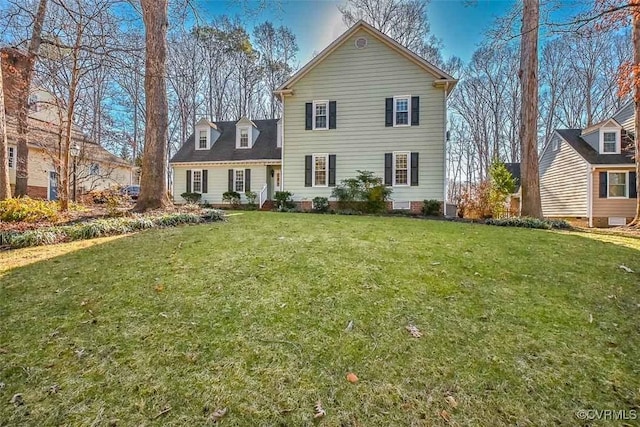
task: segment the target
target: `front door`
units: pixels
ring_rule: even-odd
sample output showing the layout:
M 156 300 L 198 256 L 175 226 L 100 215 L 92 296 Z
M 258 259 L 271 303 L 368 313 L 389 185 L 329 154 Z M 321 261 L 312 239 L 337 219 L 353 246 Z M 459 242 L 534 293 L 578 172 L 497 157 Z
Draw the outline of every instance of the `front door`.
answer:
M 58 200 L 58 173 L 54 171 L 50 171 L 49 174 L 49 200 Z
M 273 199 L 275 196 L 275 192 L 280 191 L 281 191 L 281 169 L 274 169 L 273 171 L 272 182 L 271 181 L 272 194 L 271 198 Z

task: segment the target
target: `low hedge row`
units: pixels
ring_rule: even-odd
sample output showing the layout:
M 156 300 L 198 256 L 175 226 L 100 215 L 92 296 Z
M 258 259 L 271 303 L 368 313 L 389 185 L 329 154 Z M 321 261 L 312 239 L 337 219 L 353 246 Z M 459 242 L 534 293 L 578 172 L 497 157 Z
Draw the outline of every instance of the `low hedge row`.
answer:
M 571 227 L 569 223 L 563 220 L 551 220 L 526 217 L 512 217 L 510 218 L 492 219 L 488 219 L 484 222 L 489 225 L 526 228 L 539 229 L 570 229 Z
M 139 216 L 128 218 L 116 218 L 102 219 L 70 225 L 47 227 L 34 230 L 20 231 L 10 231 L 0 232 L 0 246 L 7 246 L 11 248 L 19 248 L 43 245 L 80 240 L 124 234 L 151 228 L 173 227 L 178 225 L 220 221 L 225 219 L 224 214 L 218 210 L 207 210 L 204 214 L 186 213 L 167 214 L 159 216 Z

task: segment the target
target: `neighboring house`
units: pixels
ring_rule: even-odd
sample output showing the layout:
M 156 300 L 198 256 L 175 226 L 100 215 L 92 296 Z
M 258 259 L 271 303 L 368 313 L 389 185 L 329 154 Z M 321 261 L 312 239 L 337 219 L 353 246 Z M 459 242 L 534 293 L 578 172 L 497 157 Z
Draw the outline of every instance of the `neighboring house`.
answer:
M 238 121 L 211 122 L 203 118 L 195 124 L 195 133 L 182 146 L 169 162 L 173 172 L 173 186 L 172 190 L 174 201 L 181 203 L 186 202 L 180 194 L 193 192 L 202 194 L 201 201 L 216 205 L 223 204 L 222 196 L 226 191 L 234 191 L 240 193 L 242 203 L 246 202 L 245 192 L 251 191 L 257 194 L 259 203 L 272 199 L 274 192 L 281 188 L 281 129 L 278 120 L 251 120 L 243 118 Z
M 445 200 L 445 165 L 446 101 L 457 80 L 360 20 L 275 91 L 283 103 L 283 118 L 279 121 L 242 119 L 237 122 L 209 122 L 203 119 L 197 123 L 195 131 L 170 161 L 174 177 L 173 196 L 177 203 L 185 202 L 179 195 L 186 191 L 202 192 L 202 199 L 213 204 L 221 203 L 222 193 L 230 189 L 243 193 L 249 188 L 260 195 L 259 201 L 272 198 L 275 191 L 282 190 L 291 192 L 296 203 L 304 210 L 311 209 L 313 197 L 331 197 L 332 188 L 345 179 L 355 177 L 358 170 L 371 171 L 393 189 L 393 208 L 420 211 L 424 199 Z
M 510 173 L 514 179 L 515 184 L 515 188 L 513 193 L 509 196 L 507 201 L 508 205 L 509 215 L 518 216 L 520 215 L 521 207 L 521 174 L 520 163 L 505 163 L 505 167 Z
M 543 150 L 540 157 L 540 185 L 543 216 L 548 217 L 586 219 L 590 227 L 602 227 L 624 225 L 633 219 L 637 202 L 635 164 L 633 154 L 633 121 L 634 117 L 633 102 L 625 105 L 611 118 L 584 129 L 556 129 L 552 137 Z
M 31 197 L 53 200 L 58 198 L 60 144 L 63 133 L 60 124 L 60 110 L 53 96 L 44 90 L 36 88 L 31 90 L 29 99 L 30 107 L 28 122 L 29 126 L 28 143 L 29 150 L 28 159 L 28 184 L 27 195 Z M 72 131 L 72 145 L 74 141 L 81 149 L 76 162 L 76 178 L 77 190 L 79 194 L 89 191 L 129 185 L 137 181 L 137 169 L 126 161 L 114 155 L 99 145 L 91 141 L 74 125 Z M 10 183 L 13 192 L 15 187 L 17 155 L 17 110 L 16 87 L 21 84 L 19 72 L 23 55 L 10 47 L 1 50 L 3 56 L 2 67 L 4 88 Z M 73 176 L 69 177 L 69 184 L 73 183 Z M 71 165 L 69 173 L 73 174 Z

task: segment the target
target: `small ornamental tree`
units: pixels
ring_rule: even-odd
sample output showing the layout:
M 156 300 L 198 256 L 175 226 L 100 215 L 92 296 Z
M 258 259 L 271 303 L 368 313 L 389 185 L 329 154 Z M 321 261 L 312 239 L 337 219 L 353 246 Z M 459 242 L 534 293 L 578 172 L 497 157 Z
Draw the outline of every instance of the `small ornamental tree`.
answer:
M 493 217 L 503 217 L 507 212 L 506 204 L 508 196 L 514 192 L 516 187 L 515 180 L 503 162 L 496 160 L 492 164 L 489 171 L 490 179 L 489 204 L 490 204 Z

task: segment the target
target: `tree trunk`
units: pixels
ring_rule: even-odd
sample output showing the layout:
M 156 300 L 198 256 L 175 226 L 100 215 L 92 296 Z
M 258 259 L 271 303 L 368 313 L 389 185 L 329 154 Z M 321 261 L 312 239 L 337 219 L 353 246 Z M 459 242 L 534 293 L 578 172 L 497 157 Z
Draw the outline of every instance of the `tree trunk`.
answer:
M 8 163 L 8 145 L 6 133 L 6 123 L 4 101 L 4 93 L 2 75 L 2 67 L 1 65 L 2 59 L 0 55 L 0 201 L 11 197 L 10 182 Z
M 542 218 L 539 181 L 537 139 L 538 93 L 538 42 L 539 20 L 539 0 L 524 0 L 524 5 L 522 21 L 522 32 L 520 59 L 520 68 L 519 75 L 521 82 L 521 94 L 522 99 L 520 136 L 521 140 L 521 169 L 522 177 L 521 182 L 522 196 L 521 215 L 537 218 Z
M 635 110 L 635 117 L 634 128 L 636 176 L 640 178 L 640 90 L 640 77 L 638 73 L 640 65 L 640 15 L 637 13 L 633 13 L 632 33 L 633 47 L 633 75 L 631 76 L 633 79 Z M 640 225 L 640 196 L 636 200 L 636 212 L 635 217 L 631 224 L 636 226 Z M 640 189 L 640 179 L 636 179 L 636 190 Z
M 26 67 L 23 71 L 23 79 L 22 83 L 18 88 L 18 94 L 17 135 L 18 133 L 16 156 L 16 177 L 15 196 L 23 196 L 27 195 L 28 181 L 28 124 L 29 94 L 35 61 L 41 42 L 41 33 L 46 11 L 47 0 L 40 0 L 36 15 L 32 34 L 25 63 Z
M 142 165 L 140 194 L 135 207 L 135 211 L 144 211 L 150 209 L 163 208 L 170 204 L 167 192 L 167 153 L 168 131 L 168 105 L 166 89 L 166 70 L 168 18 L 167 14 L 168 0 L 141 0 L 146 39 L 146 64 L 145 73 L 146 117 L 145 144 Z

